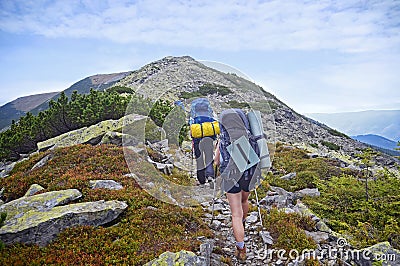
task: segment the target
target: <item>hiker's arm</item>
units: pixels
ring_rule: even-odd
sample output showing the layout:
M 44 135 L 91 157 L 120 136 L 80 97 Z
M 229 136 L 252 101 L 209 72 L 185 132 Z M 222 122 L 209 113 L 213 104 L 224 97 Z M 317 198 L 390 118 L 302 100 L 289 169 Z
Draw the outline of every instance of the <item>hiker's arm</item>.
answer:
M 214 162 L 216 165 L 220 165 L 220 152 L 219 143 L 217 142 L 215 153 Z

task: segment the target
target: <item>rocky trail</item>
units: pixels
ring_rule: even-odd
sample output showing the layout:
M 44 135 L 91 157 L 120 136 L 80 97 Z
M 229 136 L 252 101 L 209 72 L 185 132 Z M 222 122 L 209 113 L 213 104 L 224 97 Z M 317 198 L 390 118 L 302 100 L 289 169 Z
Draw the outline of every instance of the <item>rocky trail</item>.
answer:
M 373 258 L 381 257 L 390 263 L 382 265 L 399 265 L 400 257 L 398 251 L 392 248 L 388 242 L 383 242 L 361 250 L 356 249 L 350 245 L 344 237 L 331 230 L 327 225 L 301 202 L 301 198 L 305 196 L 319 196 L 319 191 L 310 189 L 292 193 L 278 187 L 271 187 L 266 196 L 260 200 L 261 209 L 268 210 L 276 208 L 287 213 L 297 213 L 304 216 L 309 216 L 315 223 L 315 228 L 304 232 L 313 239 L 317 245 L 316 249 L 297 250 L 293 249 L 288 251 L 283 249 L 274 248 L 275 240 L 266 229 L 261 226 L 259 215 L 257 211 L 249 212 L 245 224 L 245 243 L 247 250 L 247 259 L 245 263 L 239 262 L 234 255 L 236 243 L 231 225 L 231 215 L 229 205 L 225 196 L 216 199 L 214 207 L 215 215 L 212 220 L 212 202 L 205 202 L 201 205 L 205 211 L 204 221 L 209 224 L 214 233 L 214 239 L 206 239 L 202 240 L 212 249 L 205 252 L 206 248 L 200 247 L 200 256 L 208 256 L 206 265 L 282 265 L 295 266 L 306 265 L 307 260 L 311 259 L 320 265 L 372 265 Z M 252 198 L 249 203 L 256 207 L 256 201 Z

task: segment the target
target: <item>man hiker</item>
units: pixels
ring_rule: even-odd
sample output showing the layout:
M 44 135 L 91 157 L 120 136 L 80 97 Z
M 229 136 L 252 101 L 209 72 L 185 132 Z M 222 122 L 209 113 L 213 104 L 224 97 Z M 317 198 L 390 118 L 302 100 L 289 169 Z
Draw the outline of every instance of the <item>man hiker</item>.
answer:
M 191 110 L 189 122 L 191 132 L 194 154 L 196 159 L 197 177 L 200 185 L 213 181 L 214 177 L 213 158 L 214 142 L 218 133 L 217 126 L 218 124 L 213 117 L 213 113 L 208 99 L 204 98 L 199 98 L 192 101 L 191 106 Z

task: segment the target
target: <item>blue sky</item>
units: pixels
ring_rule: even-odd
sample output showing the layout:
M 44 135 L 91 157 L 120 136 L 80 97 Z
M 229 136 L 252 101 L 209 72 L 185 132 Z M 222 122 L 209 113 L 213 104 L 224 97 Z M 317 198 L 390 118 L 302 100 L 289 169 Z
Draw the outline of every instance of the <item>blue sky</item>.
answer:
M 194 59 L 220 62 L 238 69 L 300 113 L 355 111 L 377 109 L 400 109 L 400 1 L 259 1 L 180 1 L 154 0 L 150 1 L 90 0 L 74 1 L 0 0 L 0 106 L 21 96 L 45 92 L 64 90 L 81 79 L 94 74 L 135 70 L 147 63 L 169 56 L 191 55 Z

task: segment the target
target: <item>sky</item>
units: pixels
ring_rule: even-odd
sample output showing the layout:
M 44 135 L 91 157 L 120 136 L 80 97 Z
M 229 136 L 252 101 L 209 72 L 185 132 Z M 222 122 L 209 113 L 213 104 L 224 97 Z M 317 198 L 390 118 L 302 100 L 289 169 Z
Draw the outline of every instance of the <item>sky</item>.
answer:
M 0 0 L 0 106 L 19 97 L 34 94 L 64 90 L 76 82 L 91 75 L 136 70 L 146 64 L 164 57 L 189 55 L 195 59 L 222 63 L 237 69 L 300 113 L 322 113 L 400 109 L 400 1 L 367 1 L 341 0 L 301 1 L 297 0 L 259 1 L 250 0 L 236 1 L 177 1 L 165 0 L 133 1 L 111 0 L 63 0 L 59 1 L 25 0 Z

